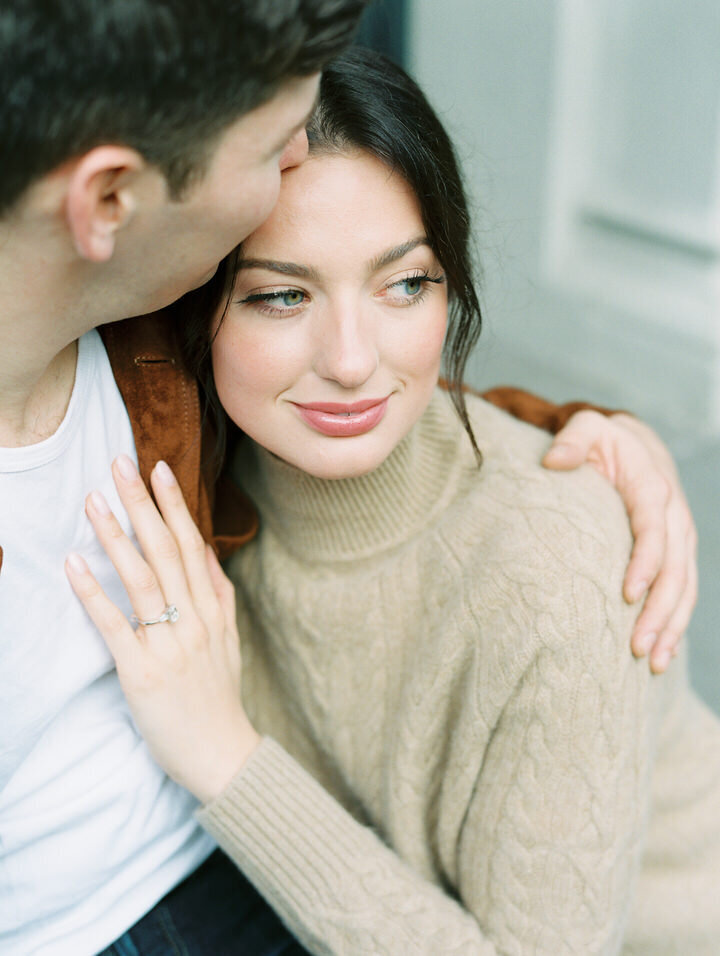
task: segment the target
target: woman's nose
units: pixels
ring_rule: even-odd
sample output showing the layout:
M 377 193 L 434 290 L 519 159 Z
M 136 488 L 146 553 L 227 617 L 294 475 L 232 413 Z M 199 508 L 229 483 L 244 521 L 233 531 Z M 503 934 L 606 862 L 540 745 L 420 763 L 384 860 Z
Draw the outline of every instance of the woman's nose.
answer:
M 371 321 L 360 314 L 348 314 L 342 315 L 333 315 L 320 331 L 320 339 L 316 353 L 315 370 L 320 377 L 333 381 L 347 389 L 357 389 L 366 383 L 377 369 L 379 364 L 379 355 Z
M 299 165 L 307 158 L 308 150 L 308 140 L 305 128 L 304 127 L 291 138 L 280 157 L 279 162 L 279 167 L 281 171 Z

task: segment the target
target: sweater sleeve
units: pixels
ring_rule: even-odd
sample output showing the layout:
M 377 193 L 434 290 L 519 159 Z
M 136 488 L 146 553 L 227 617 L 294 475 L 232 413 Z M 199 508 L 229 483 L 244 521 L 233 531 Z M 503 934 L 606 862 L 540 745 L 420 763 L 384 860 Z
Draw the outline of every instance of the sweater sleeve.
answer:
M 396 956 L 400 953 L 421 956 L 499 956 L 500 952 L 483 933 L 474 917 L 461 904 L 412 870 L 371 831 L 359 823 L 271 738 L 265 739 L 221 797 L 197 812 L 198 819 L 264 897 L 304 947 L 317 956 L 344 954 L 348 956 Z

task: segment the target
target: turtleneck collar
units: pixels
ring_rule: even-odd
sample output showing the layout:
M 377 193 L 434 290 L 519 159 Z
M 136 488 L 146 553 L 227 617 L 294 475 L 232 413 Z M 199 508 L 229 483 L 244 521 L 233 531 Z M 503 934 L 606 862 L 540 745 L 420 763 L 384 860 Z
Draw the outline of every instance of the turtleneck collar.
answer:
M 449 500 L 457 493 L 460 474 L 476 463 L 447 394 L 437 391 L 422 418 L 382 464 L 369 474 L 354 478 L 334 480 L 318 479 L 288 464 L 247 438 L 239 445 L 233 464 L 233 474 L 237 482 L 256 504 L 263 525 L 282 538 L 287 548 L 301 558 L 318 561 L 358 559 L 397 546 L 429 523 L 447 507 Z

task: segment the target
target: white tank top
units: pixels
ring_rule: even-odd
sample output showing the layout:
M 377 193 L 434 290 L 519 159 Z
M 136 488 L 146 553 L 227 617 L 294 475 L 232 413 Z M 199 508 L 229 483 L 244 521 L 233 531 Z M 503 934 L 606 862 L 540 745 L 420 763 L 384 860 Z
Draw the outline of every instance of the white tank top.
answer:
M 194 820 L 195 800 L 160 771 L 136 730 L 122 694 L 110 653 L 69 587 L 63 565 L 70 549 L 84 555 L 106 592 L 128 616 L 132 613 L 126 594 L 83 512 L 86 493 L 100 488 L 127 532 L 131 529 L 112 482 L 109 463 L 123 451 L 137 461 L 131 426 L 99 335 L 94 330 L 80 339 L 75 384 L 67 413 L 59 429 L 46 441 L 20 448 L 0 448 L 0 542 L 5 552 L 0 577 L 0 952 L 5 956 L 89 956 L 110 944 L 206 858 L 215 846 Z

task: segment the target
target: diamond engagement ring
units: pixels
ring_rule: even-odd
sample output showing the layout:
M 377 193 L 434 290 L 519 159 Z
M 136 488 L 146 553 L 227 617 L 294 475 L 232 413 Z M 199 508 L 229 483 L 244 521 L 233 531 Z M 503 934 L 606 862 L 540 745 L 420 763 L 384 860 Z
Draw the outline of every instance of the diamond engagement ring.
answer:
M 162 614 L 158 618 L 147 620 L 141 620 L 135 615 L 131 615 L 130 622 L 145 627 L 165 622 L 174 623 L 179 619 L 179 612 L 174 603 L 166 606 Z

